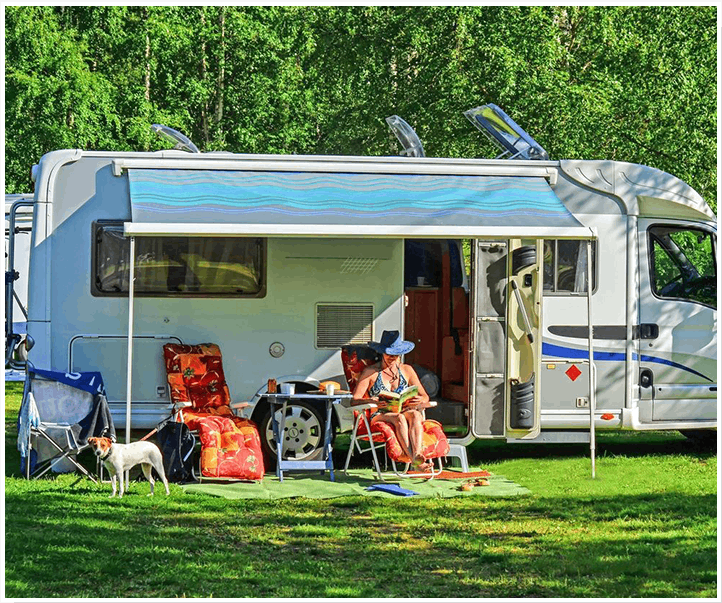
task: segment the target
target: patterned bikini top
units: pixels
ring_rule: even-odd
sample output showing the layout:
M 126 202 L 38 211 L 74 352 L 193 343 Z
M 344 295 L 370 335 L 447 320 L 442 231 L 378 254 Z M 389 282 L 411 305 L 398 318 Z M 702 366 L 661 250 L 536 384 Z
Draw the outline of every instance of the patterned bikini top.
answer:
M 381 391 L 389 391 L 388 387 L 384 383 L 382 377 L 382 371 L 379 371 L 375 383 L 368 389 L 368 397 L 376 397 Z M 399 369 L 399 385 L 392 391 L 399 393 L 409 385 L 402 372 Z

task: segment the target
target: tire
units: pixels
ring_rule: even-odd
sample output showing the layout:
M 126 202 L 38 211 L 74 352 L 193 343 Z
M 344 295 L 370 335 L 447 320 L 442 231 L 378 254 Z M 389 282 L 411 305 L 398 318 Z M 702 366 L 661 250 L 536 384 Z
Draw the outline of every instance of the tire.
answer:
M 680 433 L 690 440 L 695 445 L 701 448 L 709 448 L 711 449 L 716 447 L 717 439 L 717 430 L 712 429 L 708 430 L 700 429 L 694 430 L 680 430 Z
M 284 458 L 304 461 L 320 460 L 323 455 L 324 433 L 324 423 L 325 419 L 323 411 L 308 402 L 297 401 L 286 407 L 285 433 L 286 437 L 283 450 Z M 270 468 L 276 466 L 276 445 L 272 429 L 270 406 L 266 405 L 258 425 L 261 438 L 262 448 L 266 465 Z M 281 409 L 275 411 L 280 415 Z

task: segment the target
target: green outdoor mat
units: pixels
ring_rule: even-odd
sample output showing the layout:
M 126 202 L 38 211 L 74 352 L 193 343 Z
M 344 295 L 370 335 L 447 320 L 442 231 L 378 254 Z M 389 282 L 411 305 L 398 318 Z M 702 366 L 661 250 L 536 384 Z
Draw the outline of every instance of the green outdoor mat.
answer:
M 418 496 L 405 497 L 383 492 L 365 490 L 370 486 L 379 483 L 373 470 L 357 470 L 349 470 L 348 476 L 341 471 L 334 471 L 336 481 L 331 482 L 328 475 L 317 472 L 284 472 L 284 479 L 281 483 L 275 475 L 268 474 L 260 483 L 242 482 L 212 482 L 194 483 L 182 485 L 184 491 L 190 493 L 200 493 L 233 499 L 242 498 L 272 499 L 298 497 L 315 498 L 332 498 L 346 496 L 375 496 L 379 497 L 413 499 Z M 434 479 L 430 481 L 418 478 L 386 478 L 386 483 L 395 483 L 406 489 L 417 492 L 419 497 L 429 497 L 444 498 L 460 496 L 513 496 L 530 494 L 529 490 L 499 475 L 492 475 L 487 478 L 489 482 L 489 486 L 476 486 L 469 493 L 458 489 L 466 480 L 458 479 L 446 480 Z

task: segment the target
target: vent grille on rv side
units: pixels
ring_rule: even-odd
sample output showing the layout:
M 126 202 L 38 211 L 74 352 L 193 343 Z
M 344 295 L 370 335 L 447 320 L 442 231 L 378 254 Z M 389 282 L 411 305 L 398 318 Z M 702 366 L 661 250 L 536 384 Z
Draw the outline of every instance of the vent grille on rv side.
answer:
M 318 304 L 316 311 L 316 348 L 339 348 L 344 345 L 354 344 L 365 345 L 372 339 L 373 305 L 331 304 Z

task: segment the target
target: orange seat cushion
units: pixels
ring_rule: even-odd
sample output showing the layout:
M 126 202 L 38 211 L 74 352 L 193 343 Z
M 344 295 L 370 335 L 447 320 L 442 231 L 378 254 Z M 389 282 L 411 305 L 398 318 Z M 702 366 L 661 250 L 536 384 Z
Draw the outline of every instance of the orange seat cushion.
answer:
M 434 420 L 428 419 L 423 421 L 422 449 L 421 454 L 427 459 L 443 457 L 449 453 L 449 443 L 440 423 Z M 370 426 L 374 442 L 385 442 L 386 451 L 389 458 L 395 461 L 406 463 L 411 462 L 399 443 L 393 425 L 382 420 L 378 420 Z M 357 432 L 358 437 L 368 438 L 365 422 L 361 421 Z
M 198 423 L 201 443 L 201 473 L 203 477 L 218 478 L 231 478 L 247 480 L 261 480 L 265 472 L 259 434 L 255 424 L 247 420 L 240 426 L 229 417 L 217 416 L 208 416 Z

